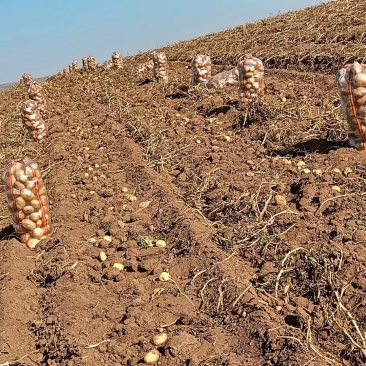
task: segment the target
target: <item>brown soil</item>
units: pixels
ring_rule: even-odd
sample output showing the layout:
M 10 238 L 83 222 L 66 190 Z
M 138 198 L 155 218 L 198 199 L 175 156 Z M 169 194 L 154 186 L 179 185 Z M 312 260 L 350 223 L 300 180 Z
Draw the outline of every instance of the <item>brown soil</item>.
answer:
M 167 343 L 159 347 L 161 365 L 211 366 L 280 365 L 361 365 L 365 363 L 366 293 L 366 234 L 365 155 L 348 147 L 345 121 L 340 115 L 334 77 L 308 71 L 269 69 L 265 73 L 266 92 L 265 101 L 240 112 L 236 107 L 236 86 L 214 91 L 190 87 L 190 72 L 187 62 L 169 62 L 170 83 L 164 86 L 135 75 L 136 61 L 129 59 L 121 71 L 75 72 L 69 75 L 52 77 L 42 83 L 50 102 L 49 135 L 45 144 L 36 145 L 23 128 L 17 106 L 26 93 L 23 86 L 18 84 L 1 93 L 1 163 L 3 167 L 13 158 L 28 156 L 39 161 L 50 198 L 54 234 L 33 250 L 27 249 L 14 235 L 3 189 L 0 198 L 0 365 L 142 365 L 145 353 L 154 348 L 152 338 L 160 327 L 169 335 Z M 156 239 L 166 240 L 166 249 L 149 245 Z M 160 282 L 161 271 L 169 271 L 172 281 Z M 116 261 L 125 265 L 122 272 L 112 267 Z M 106 251 L 107 261 L 99 261 L 99 251 Z M 214 72 L 219 72 L 229 65 L 215 65 Z

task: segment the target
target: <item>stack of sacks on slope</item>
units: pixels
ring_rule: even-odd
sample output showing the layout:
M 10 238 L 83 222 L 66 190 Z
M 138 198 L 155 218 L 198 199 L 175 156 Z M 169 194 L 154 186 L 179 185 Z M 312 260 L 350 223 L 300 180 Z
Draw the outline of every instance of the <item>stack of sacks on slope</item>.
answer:
M 210 88 L 222 88 L 226 86 L 233 85 L 237 85 L 238 83 L 238 72 L 237 68 L 233 68 L 233 69 L 226 71 L 221 72 L 211 77 L 207 83 L 207 87 Z
M 192 75 L 192 85 L 194 86 L 200 83 L 207 83 L 207 82 L 211 77 L 211 67 L 212 63 L 210 57 L 206 55 L 198 54 L 193 58 L 191 63 Z
M 15 231 L 21 236 L 21 241 L 31 248 L 34 248 L 42 239 L 46 238 L 50 235 L 51 229 L 48 199 L 45 186 L 41 177 L 38 164 L 25 157 L 25 159 L 13 160 L 5 170 L 3 176 L 3 181 L 8 202 L 8 206 L 13 218 L 13 224 Z
M 262 61 L 259 59 L 250 55 L 244 55 L 238 63 L 237 67 L 238 73 L 239 86 L 238 91 L 239 107 L 242 108 L 247 106 L 249 102 L 257 100 L 262 99 L 264 95 L 264 84 L 263 80 L 264 72 L 264 67 Z
M 122 68 L 123 64 L 123 61 L 122 56 L 119 52 L 115 51 L 114 51 L 111 56 L 112 66 L 114 69 L 118 69 Z
M 78 62 L 74 60 L 69 66 L 69 70 L 70 72 L 75 71 L 79 69 Z
M 21 105 L 20 110 L 23 121 L 26 126 L 31 133 L 35 141 L 42 143 L 45 137 L 46 133 L 46 129 L 44 120 L 42 118 L 38 108 L 38 103 L 33 100 L 29 99 L 22 102 Z
M 153 59 L 153 72 L 155 80 L 159 83 L 167 83 L 168 81 L 167 68 L 167 58 L 164 52 L 154 51 L 152 61 Z
M 87 58 L 87 62 L 88 70 L 95 70 L 96 68 L 96 61 L 94 57 L 92 56 L 88 56 Z
M 356 63 L 344 65 L 336 74 L 336 80 L 339 94 L 341 101 L 341 111 L 347 120 L 348 126 L 348 134 L 350 145 L 359 150 L 366 150 L 366 65 L 355 62 Z

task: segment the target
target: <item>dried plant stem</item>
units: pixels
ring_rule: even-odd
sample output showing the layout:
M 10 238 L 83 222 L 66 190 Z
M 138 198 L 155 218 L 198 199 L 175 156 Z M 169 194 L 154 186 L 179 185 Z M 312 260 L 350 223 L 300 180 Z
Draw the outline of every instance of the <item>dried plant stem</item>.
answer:
M 340 294 L 336 291 L 334 293 L 336 297 L 337 301 L 337 304 L 338 308 L 344 312 L 350 320 L 354 327 L 361 341 L 361 344 L 358 343 L 343 326 L 342 327 L 337 319 L 336 321 L 338 325 L 339 325 L 346 336 L 347 336 L 354 346 L 358 348 L 366 358 L 366 338 L 361 331 L 355 318 L 354 317 L 346 307 L 342 303 Z
M 285 265 L 290 256 L 296 252 L 300 250 L 307 250 L 302 247 L 298 247 L 287 253 L 281 263 L 281 268 L 276 278 L 275 289 L 275 295 L 276 299 L 278 296 L 278 292 L 279 282 L 284 272 L 285 274 L 286 268 L 285 270 Z
M 86 349 L 90 349 L 95 348 L 105 343 L 107 343 L 111 341 L 110 339 L 106 339 L 98 343 L 94 344 L 89 344 L 84 347 Z
M 0 364 L 0 366 L 8 366 L 15 365 L 22 361 L 24 359 L 30 356 L 31 355 L 39 352 L 40 351 L 37 350 L 33 351 L 23 356 L 16 360 L 12 361 L 10 361 Z

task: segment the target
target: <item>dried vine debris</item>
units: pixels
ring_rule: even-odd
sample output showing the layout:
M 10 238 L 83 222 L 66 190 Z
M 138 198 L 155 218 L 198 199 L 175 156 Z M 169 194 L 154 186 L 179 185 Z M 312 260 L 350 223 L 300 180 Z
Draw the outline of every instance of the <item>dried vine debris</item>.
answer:
M 115 69 L 121 69 L 123 66 L 123 60 L 122 56 L 119 52 L 115 51 L 112 54 L 111 59 L 112 63 L 112 67 Z
M 140 63 L 137 66 L 137 74 L 140 75 L 149 70 L 153 70 L 154 64 L 153 60 L 152 59 L 146 62 Z

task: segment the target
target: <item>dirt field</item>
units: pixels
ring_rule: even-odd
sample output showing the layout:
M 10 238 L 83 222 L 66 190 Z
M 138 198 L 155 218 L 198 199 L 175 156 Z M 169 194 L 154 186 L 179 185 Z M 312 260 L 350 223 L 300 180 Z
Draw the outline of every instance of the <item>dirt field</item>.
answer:
M 21 83 L 0 92 L 2 168 L 12 159 L 27 156 L 39 162 L 50 199 L 54 234 L 33 250 L 27 249 L 14 235 L 3 188 L 0 195 L 0 365 L 58 365 L 79 366 L 143 364 L 143 356 L 153 348 L 152 338 L 161 327 L 168 335 L 168 341 L 158 348 L 161 366 L 363 365 L 366 361 L 366 230 L 365 155 L 348 147 L 346 123 L 339 111 L 339 100 L 332 71 L 321 73 L 311 70 L 270 68 L 265 71 L 266 99 L 244 111 L 237 110 L 237 86 L 214 91 L 190 87 L 191 70 L 188 63 L 175 61 L 176 44 L 169 49 L 169 85 L 153 83 L 151 74 L 136 77 L 136 62 L 146 56 L 127 59 L 122 71 L 105 70 L 73 72 L 67 75 L 51 77 L 42 83 L 50 105 L 49 134 L 44 145 L 35 145 L 22 125 L 18 110 L 19 102 L 27 95 Z M 215 62 L 214 73 L 231 68 L 229 64 Z M 158 279 L 162 271 L 168 271 L 172 280 L 163 282 Z M 152 245 L 158 239 L 167 241 L 165 249 Z M 115 262 L 124 264 L 122 272 L 112 267 Z M 100 262 L 100 251 L 106 252 L 107 260 Z

